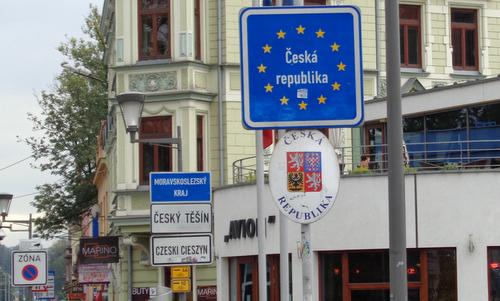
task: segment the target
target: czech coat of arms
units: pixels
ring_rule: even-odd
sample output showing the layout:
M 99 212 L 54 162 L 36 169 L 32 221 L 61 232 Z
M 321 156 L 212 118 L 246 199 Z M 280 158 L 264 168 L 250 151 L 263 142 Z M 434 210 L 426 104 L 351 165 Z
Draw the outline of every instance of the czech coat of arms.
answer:
M 286 152 L 287 160 L 287 183 L 288 191 L 293 192 L 317 192 L 322 190 L 321 154 L 321 152 Z

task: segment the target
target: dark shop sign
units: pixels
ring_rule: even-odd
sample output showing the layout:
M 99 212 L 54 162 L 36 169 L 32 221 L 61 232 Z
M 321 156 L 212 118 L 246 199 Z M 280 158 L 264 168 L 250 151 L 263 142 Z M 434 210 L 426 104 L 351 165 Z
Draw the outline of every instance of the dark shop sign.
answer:
M 119 256 L 118 237 L 114 236 L 106 236 L 108 237 L 88 238 L 80 238 L 79 261 L 80 264 L 105 263 L 115 263 L 119 262 Z
M 257 236 L 258 230 L 258 218 L 249 218 L 247 219 L 231 220 L 229 224 L 229 230 L 228 234 L 224 236 L 224 242 L 228 242 L 232 239 L 249 238 L 253 238 Z M 271 224 L 275 224 L 275 217 L 276 216 L 272 215 L 267 218 L 265 222 Z

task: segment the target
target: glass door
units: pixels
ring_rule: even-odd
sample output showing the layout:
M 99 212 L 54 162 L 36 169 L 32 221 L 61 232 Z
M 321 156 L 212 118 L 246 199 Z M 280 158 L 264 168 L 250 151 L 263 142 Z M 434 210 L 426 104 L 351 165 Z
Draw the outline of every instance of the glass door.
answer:
M 387 165 L 386 142 L 386 125 L 382 123 L 378 124 L 370 125 L 365 126 L 365 142 L 364 155 L 368 155 L 370 160 L 369 164 L 369 168 L 373 170 L 381 170 L 386 169 Z

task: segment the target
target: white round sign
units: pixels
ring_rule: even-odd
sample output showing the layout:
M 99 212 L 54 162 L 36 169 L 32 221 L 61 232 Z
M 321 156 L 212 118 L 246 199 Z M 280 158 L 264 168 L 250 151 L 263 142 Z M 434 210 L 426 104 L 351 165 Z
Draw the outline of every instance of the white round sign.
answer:
M 275 203 L 283 214 L 295 222 L 303 224 L 308 224 L 316 221 L 323 217 L 333 205 L 339 188 L 340 175 L 338 159 L 333 147 L 326 136 L 316 130 L 297 130 L 288 132 L 279 140 L 272 154 L 269 171 L 269 184 Z

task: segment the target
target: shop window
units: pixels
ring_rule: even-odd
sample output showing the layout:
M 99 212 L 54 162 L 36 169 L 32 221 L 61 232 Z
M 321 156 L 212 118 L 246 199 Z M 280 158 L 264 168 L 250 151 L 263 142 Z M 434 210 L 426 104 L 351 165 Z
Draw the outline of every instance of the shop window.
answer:
M 170 145 L 165 145 L 140 143 L 139 147 L 140 157 L 140 183 L 144 185 L 149 183 L 149 173 L 153 171 L 172 171 L 172 149 Z M 140 139 L 151 139 L 172 138 L 172 120 L 171 116 L 162 116 L 160 117 L 154 117 L 142 118 L 141 121 L 140 133 L 139 135 Z
M 400 15 L 400 35 L 401 67 L 421 67 L 421 33 L 420 10 L 420 6 L 410 5 L 400 5 L 399 9 Z
M 489 301 L 500 301 L 500 247 L 488 247 L 488 270 L 489 292 Z
M 236 298 L 231 300 L 241 301 L 258 300 L 258 256 L 248 256 L 246 257 L 240 257 L 231 259 L 231 263 L 234 273 L 230 272 L 231 276 L 231 279 L 236 279 L 236 283 L 234 283 L 231 294 L 232 296 L 236 296 Z M 279 279 L 280 275 L 279 270 L 279 255 L 267 255 L 267 289 L 268 301 L 280 301 L 280 286 Z
M 409 156 L 409 160 L 410 166 L 414 167 L 418 167 L 422 166 L 426 158 L 425 137 L 425 120 L 423 116 L 419 116 L 415 117 L 409 117 L 403 118 L 403 123 L 404 139 L 407 149 Z
M 362 301 L 366 300 L 375 301 L 389 301 L 389 254 L 387 250 L 376 250 L 372 251 L 361 251 L 326 253 L 320 255 L 321 277 L 322 281 L 320 299 L 324 301 Z M 408 301 L 440 301 L 457 300 L 456 267 L 455 249 L 432 249 L 428 250 L 407 250 Z
M 469 151 L 468 156 L 471 160 L 473 165 L 475 164 L 479 165 L 483 163 L 486 164 L 496 165 L 500 164 L 500 141 L 497 139 L 500 139 L 500 104 L 493 104 L 474 107 L 468 109 L 469 141 Z
M 196 138 L 197 160 L 197 171 L 203 171 L 204 169 L 204 116 L 198 115 L 196 121 L 196 127 L 197 131 Z
M 427 159 L 431 164 L 440 166 L 442 165 L 461 162 L 467 155 L 465 151 L 467 148 L 466 144 L 459 143 L 459 141 L 467 141 L 467 110 L 464 109 L 449 111 L 426 116 L 426 127 L 427 131 L 426 135 L 427 145 Z
M 170 58 L 171 39 L 170 0 L 138 0 L 139 19 L 139 58 L 144 60 L 147 59 L 153 59 Z
M 387 165 L 387 157 L 386 134 L 386 126 L 383 122 L 379 124 L 374 124 L 365 126 L 365 132 L 364 130 L 365 138 L 365 146 L 362 151 L 364 156 L 369 158 L 368 168 L 374 170 L 384 170 Z
M 452 60 L 454 69 L 461 70 L 478 70 L 478 38 L 477 15 L 477 11 L 469 9 L 451 9 L 451 39 L 453 50 Z

